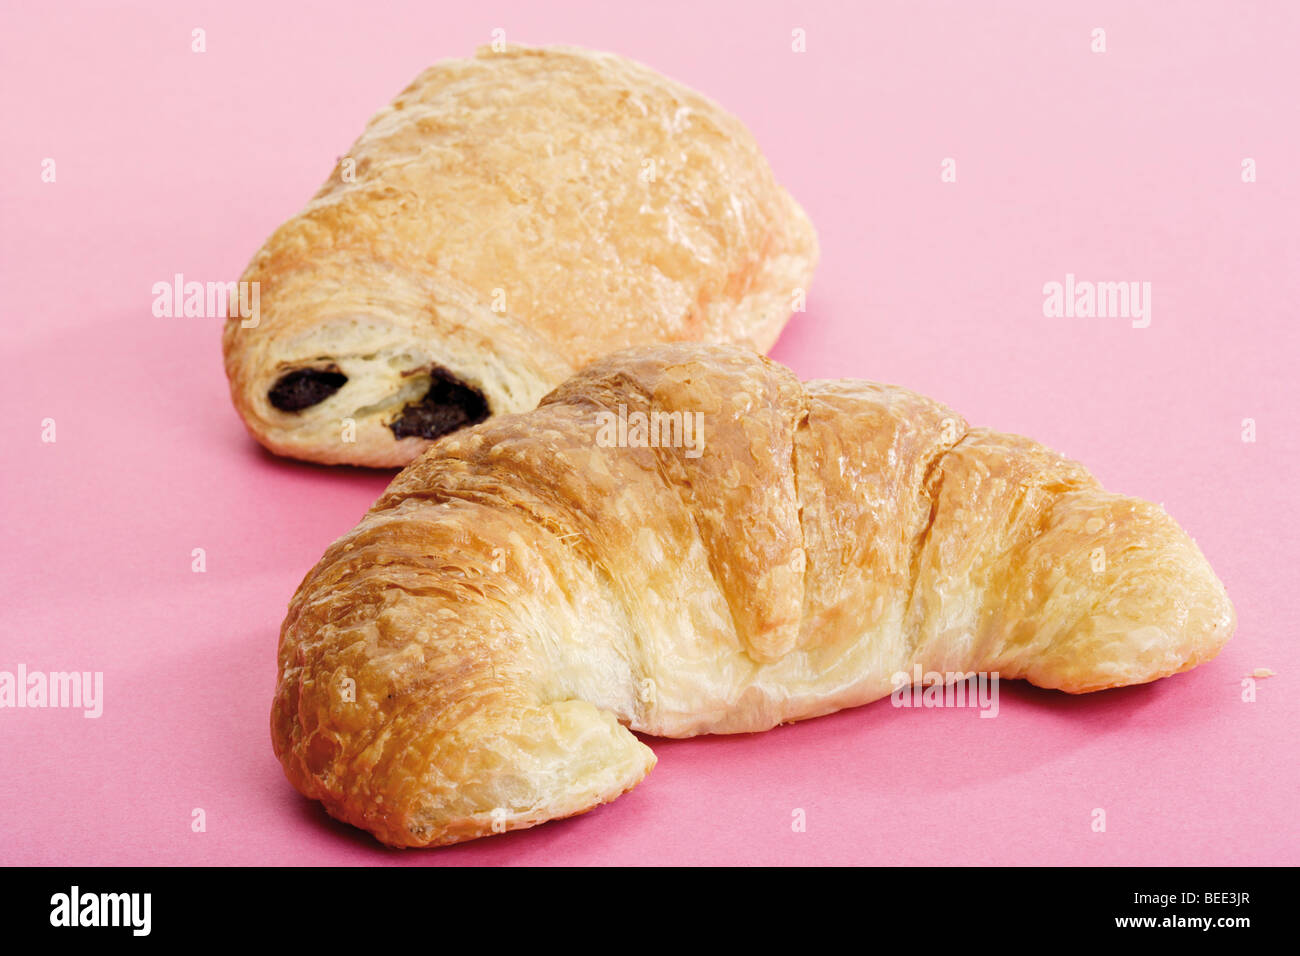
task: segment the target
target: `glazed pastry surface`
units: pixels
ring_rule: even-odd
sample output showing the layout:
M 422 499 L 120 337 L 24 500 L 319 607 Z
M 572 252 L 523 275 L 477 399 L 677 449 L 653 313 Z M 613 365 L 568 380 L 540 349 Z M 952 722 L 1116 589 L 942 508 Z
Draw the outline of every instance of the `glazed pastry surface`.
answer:
M 803 211 L 777 182 L 748 130 L 717 104 L 639 64 L 614 55 L 563 47 L 513 48 L 433 65 L 374 117 L 305 209 L 274 231 L 241 278 L 258 286 L 257 319 L 230 318 L 224 333 L 225 364 L 234 403 L 253 436 L 275 453 L 321 462 L 404 466 L 437 437 L 496 413 L 531 410 L 542 396 L 592 359 L 624 346 L 684 340 L 741 344 L 765 352 L 808 289 L 817 256 L 817 236 Z
M 1157 680 L 1211 659 L 1231 635 L 1236 620 L 1225 591 L 1192 539 L 1157 505 L 1105 491 L 1084 467 L 1026 438 L 969 426 L 954 410 L 902 388 L 850 380 L 801 382 L 790 371 L 740 347 L 675 345 L 624 351 L 595 362 L 527 413 L 498 416 L 441 440 L 403 471 L 355 529 L 336 542 L 298 588 L 283 626 L 272 725 L 275 750 L 294 785 L 333 814 L 399 847 L 450 843 L 586 811 L 636 785 L 654 765 L 654 754 L 631 731 L 668 737 L 757 731 L 887 697 L 897 672 L 994 672 L 1074 694 Z M 697 432 L 659 428 L 659 447 L 638 447 L 637 413 L 690 415 Z M 610 416 L 627 420 L 626 446 L 611 445 Z

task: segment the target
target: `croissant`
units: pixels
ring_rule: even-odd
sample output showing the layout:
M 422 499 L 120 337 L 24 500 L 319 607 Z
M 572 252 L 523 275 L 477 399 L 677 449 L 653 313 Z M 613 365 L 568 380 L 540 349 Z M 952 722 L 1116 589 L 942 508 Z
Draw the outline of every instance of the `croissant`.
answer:
M 501 412 L 531 410 L 545 394 L 595 357 L 632 345 L 685 340 L 743 344 L 763 352 L 771 346 L 793 310 L 801 309 L 818 253 L 815 231 L 804 212 L 778 184 L 746 127 L 712 101 L 638 64 L 616 56 L 569 48 L 510 48 L 430 67 L 372 120 L 307 207 L 275 231 L 243 272 L 247 294 L 225 324 L 223 348 L 233 402 L 253 436 L 274 453 L 320 462 L 404 466 L 440 435 Z
M 581 813 L 637 785 L 656 759 L 632 731 L 667 737 L 759 731 L 887 697 L 900 671 L 992 672 L 1075 694 L 1146 682 L 1184 671 L 1214 656 L 1232 634 L 1236 616 L 1222 586 L 1192 539 L 1157 505 L 1104 491 L 1084 467 L 1026 438 L 968 426 L 952 409 L 902 388 L 852 380 L 800 382 L 791 371 L 739 347 L 677 344 L 623 351 L 597 361 L 555 390 L 531 413 L 504 415 L 445 437 L 399 474 L 356 528 L 332 545 L 299 587 L 282 628 L 272 726 L 274 748 L 292 784 L 336 816 L 397 847 L 445 844 Z

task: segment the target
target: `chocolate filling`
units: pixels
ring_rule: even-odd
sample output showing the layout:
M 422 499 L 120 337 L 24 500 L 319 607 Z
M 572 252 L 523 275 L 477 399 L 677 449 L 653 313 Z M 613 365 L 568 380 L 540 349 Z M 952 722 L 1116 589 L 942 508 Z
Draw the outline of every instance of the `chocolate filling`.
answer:
M 334 365 L 324 369 L 304 368 L 291 371 L 283 375 L 269 390 L 268 399 L 275 408 L 287 412 L 297 412 L 322 402 L 341 388 L 348 380 Z
M 435 366 L 430 369 L 431 385 L 420 401 L 407 404 L 397 419 L 388 425 L 397 439 L 412 437 L 432 439 L 486 419 L 490 413 L 486 399 L 481 391 L 463 382 L 447 370 Z

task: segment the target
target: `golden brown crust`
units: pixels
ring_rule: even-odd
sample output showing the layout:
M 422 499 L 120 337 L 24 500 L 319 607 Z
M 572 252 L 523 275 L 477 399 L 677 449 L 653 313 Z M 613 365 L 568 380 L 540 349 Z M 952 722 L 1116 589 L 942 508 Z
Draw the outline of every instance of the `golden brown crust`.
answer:
M 512 47 L 430 67 L 376 116 L 305 209 L 275 231 L 241 278 L 258 284 L 260 311 L 256 328 L 232 317 L 225 329 L 224 348 L 233 401 L 254 436 L 276 453 L 331 463 L 405 465 L 429 444 L 422 438 L 397 439 L 388 427 L 407 403 L 419 399 L 434 364 L 485 394 L 492 412 L 525 411 L 575 370 L 599 355 L 630 345 L 682 340 L 741 343 L 761 351 L 771 346 L 791 312 L 796 290 L 807 290 L 817 255 L 816 233 L 800 208 L 777 183 L 747 129 L 713 102 L 625 58 L 575 49 Z M 347 384 L 313 407 L 283 411 L 267 399 L 271 388 L 288 370 L 329 367 L 347 376 Z
M 275 749 L 295 786 L 339 816 L 398 846 L 441 844 L 526 825 L 586 810 L 635 785 L 653 765 L 653 755 L 628 729 L 664 736 L 757 731 L 888 696 L 899 671 L 988 671 L 1075 693 L 1153 680 L 1185 670 L 1215 655 L 1235 626 L 1232 604 L 1196 545 L 1160 507 L 1104 491 L 1083 467 L 1026 438 L 971 428 L 954 411 L 902 388 L 852 381 L 800 383 L 790 371 L 738 347 L 677 345 L 625 351 L 598 361 L 549 395 L 534 412 L 499 417 L 441 440 L 400 474 L 356 529 L 333 545 L 296 593 L 283 628 L 273 726 Z M 704 446 L 610 447 L 604 416 L 641 412 L 700 413 Z

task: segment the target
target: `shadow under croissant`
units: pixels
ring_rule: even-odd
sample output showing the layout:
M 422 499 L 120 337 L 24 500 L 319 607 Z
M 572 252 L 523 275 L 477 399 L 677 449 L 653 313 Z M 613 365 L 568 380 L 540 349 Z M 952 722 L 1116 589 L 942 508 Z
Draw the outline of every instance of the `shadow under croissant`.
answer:
M 500 833 L 492 840 L 474 840 L 438 847 L 434 853 L 410 853 L 382 844 L 365 831 L 333 818 L 318 801 L 298 796 L 298 810 L 302 820 L 343 838 L 354 847 L 376 851 L 392 861 L 416 863 L 453 862 L 458 853 L 518 862 L 573 841 L 586 819 L 617 806 L 633 813 L 633 794 L 645 795 L 647 785 L 661 794 L 672 794 L 671 787 L 655 788 L 655 778 L 672 774 L 693 781 L 690 794 L 698 797 L 702 770 L 717 770 L 719 757 L 732 759 L 744 790 L 785 810 L 787 788 L 792 784 L 806 791 L 808 779 L 771 773 L 771 769 L 814 759 L 831 764 L 857 763 L 863 772 L 850 775 L 853 788 L 890 798 L 923 792 L 954 792 L 978 786 L 1057 761 L 1071 752 L 1057 734 L 1048 735 L 1035 745 L 981 747 L 968 736 L 952 734 L 953 721 L 974 720 L 976 725 L 986 724 L 973 709 L 897 709 L 885 698 L 867 705 L 751 734 L 708 734 L 690 738 L 660 738 L 638 733 L 636 737 L 654 750 L 661 763 L 644 783 L 615 801 L 542 825 Z M 1000 703 L 1012 712 L 1028 710 L 1058 718 L 1058 724 L 1095 723 L 1114 734 L 1167 692 L 1168 680 L 1077 695 L 1037 687 L 1023 680 L 1006 680 L 999 684 Z M 681 820 L 681 808 L 659 811 Z M 759 775 L 746 774 L 746 767 L 762 767 Z M 1003 727 L 1016 719 L 1008 713 Z M 986 722 L 992 731 L 997 721 Z
M 578 839 L 574 828 L 581 827 L 586 820 L 606 813 L 634 813 L 633 790 L 620 798 L 571 816 L 552 819 L 541 825 L 494 834 L 491 840 L 470 840 L 440 846 L 432 850 L 387 845 L 378 840 L 369 832 L 331 816 L 320 802 L 303 796 L 291 788 L 290 795 L 295 800 L 295 813 L 304 825 L 318 829 L 332 839 L 341 838 L 358 850 L 379 854 L 386 862 L 409 865 L 445 865 L 457 863 L 457 855 L 473 855 L 475 862 L 527 863 L 535 859 L 542 863 L 553 850 Z
M 1020 679 L 999 682 L 1000 717 L 982 720 L 976 708 L 895 708 L 887 696 L 869 704 L 751 734 L 709 735 L 678 739 L 637 736 L 655 751 L 659 763 L 637 790 L 651 786 L 668 765 L 694 779 L 717 768 L 719 759 L 731 759 L 742 774 L 746 764 L 763 767 L 761 775 L 743 781 L 746 792 L 771 788 L 774 801 L 784 789 L 785 774 L 772 774 L 772 768 L 805 765 L 811 762 L 836 768 L 841 780 L 847 772 L 855 789 L 901 797 L 917 793 L 968 789 L 1057 762 L 1092 738 L 1065 735 L 1080 724 L 1098 727 L 1099 733 L 1116 734 L 1169 693 L 1178 694 L 1176 678 L 1078 695 L 1038 687 Z M 1058 730 L 1006 746 L 1007 734 L 1018 724 L 1017 713 L 1038 722 L 1046 716 Z M 954 733 L 955 728 L 973 728 L 977 733 Z M 807 778 L 794 778 L 806 790 Z

